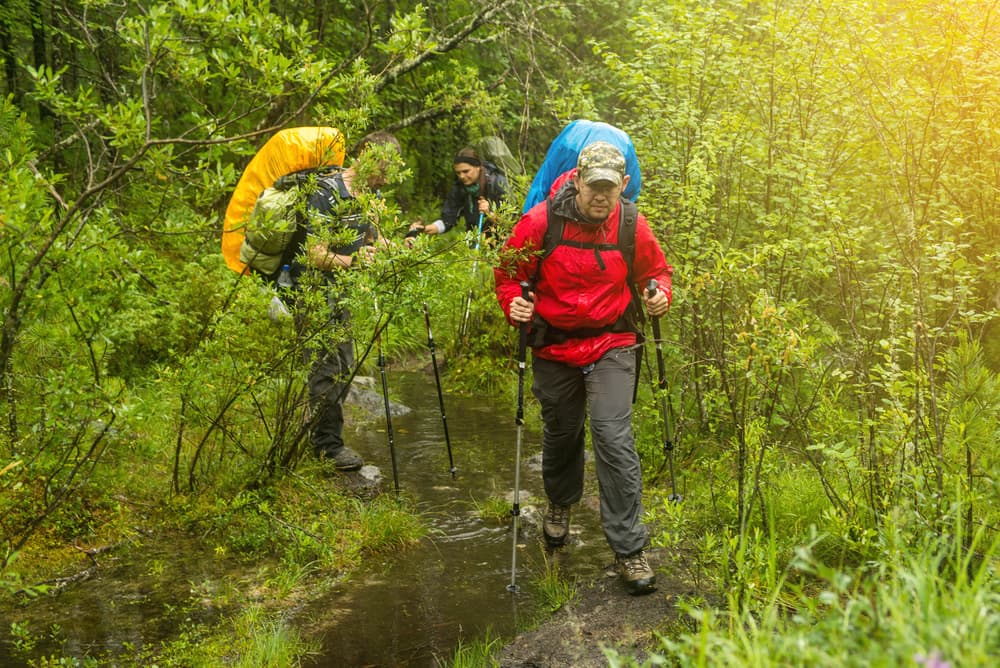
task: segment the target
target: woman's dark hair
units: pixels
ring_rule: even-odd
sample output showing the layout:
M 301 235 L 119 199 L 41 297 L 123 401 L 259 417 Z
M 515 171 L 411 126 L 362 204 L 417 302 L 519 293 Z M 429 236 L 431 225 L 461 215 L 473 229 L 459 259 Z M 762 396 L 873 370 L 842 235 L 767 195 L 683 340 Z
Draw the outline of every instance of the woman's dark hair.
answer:
M 482 167 L 482 161 L 480 158 L 478 153 L 474 147 L 466 146 L 459 150 L 456 154 L 453 161 L 454 164 L 463 163 L 478 167 Z

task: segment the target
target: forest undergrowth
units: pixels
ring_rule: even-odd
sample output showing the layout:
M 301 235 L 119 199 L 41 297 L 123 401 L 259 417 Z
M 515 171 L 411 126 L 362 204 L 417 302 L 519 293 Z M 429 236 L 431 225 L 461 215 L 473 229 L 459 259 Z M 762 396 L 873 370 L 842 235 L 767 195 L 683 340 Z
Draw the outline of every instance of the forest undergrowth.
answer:
M 665 379 L 651 378 L 651 349 L 634 415 L 653 545 L 679 561 L 706 596 L 683 601 L 681 622 L 664 630 L 651 665 L 854 665 L 987 666 L 999 653 L 997 586 L 1000 315 L 1000 176 L 995 168 L 1000 87 L 997 16 L 991 1 L 684 0 L 574 3 L 495 2 L 346 7 L 334 16 L 302 4 L 175 1 L 148 7 L 101 0 L 80 4 L 13 0 L 0 14 L 0 157 L 6 176 L 0 202 L 0 597 L 29 605 L 57 581 L 162 530 L 200 537 L 228 559 L 277 553 L 277 592 L 309 580 L 309 563 L 347 572 L 366 553 L 400 550 L 423 531 L 407 509 L 317 490 L 304 425 L 303 340 L 337 342 L 347 334 L 310 314 L 296 326 L 267 319 L 270 286 L 227 269 L 218 250 L 223 210 L 244 167 L 263 142 L 281 127 L 336 126 L 352 143 L 374 128 L 395 132 L 405 148 L 393 182 L 365 210 L 384 236 L 399 243 L 410 222 L 434 220 L 454 175 L 447 156 L 485 136 L 503 136 L 524 168 L 502 217 L 500 237 L 516 222 L 522 197 L 552 138 L 573 118 L 605 119 L 630 133 L 643 166 L 639 205 L 674 268 L 674 303 L 662 323 Z M 512 335 L 488 289 L 498 250 L 455 232 L 408 249 L 396 243 L 342 282 L 362 373 L 372 372 L 379 333 L 389 359 L 402 359 L 425 345 L 422 305 L 435 312 L 439 347 L 451 356 L 446 376 L 454 391 L 508 400 L 515 377 Z M 308 642 L 261 607 L 251 606 L 226 632 L 260 630 L 227 661 L 294 663 L 309 653 Z M 27 648 L 39 633 L 14 621 L 7 645 Z M 315 523 L 321 506 L 343 520 L 339 532 Z M 676 490 L 663 463 L 666 442 L 673 444 Z M 471 289 L 471 329 L 459 338 Z M 177 656 L 199 644 L 180 637 Z

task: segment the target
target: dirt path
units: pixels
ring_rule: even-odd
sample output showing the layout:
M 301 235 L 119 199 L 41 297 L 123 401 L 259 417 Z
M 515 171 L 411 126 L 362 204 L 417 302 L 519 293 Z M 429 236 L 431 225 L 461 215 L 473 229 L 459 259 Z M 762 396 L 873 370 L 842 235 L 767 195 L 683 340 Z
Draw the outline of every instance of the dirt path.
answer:
M 662 567 L 663 555 L 654 550 L 647 553 L 658 576 L 658 589 L 649 595 L 635 597 L 627 594 L 616 575 L 608 571 L 607 576 L 580 587 L 576 599 L 562 608 L 549 620 L 534 630 L 523 633 L 503 648 L 499 658 L 501 668 L 595 668 L 609 666 L 603 651 L 604 646 L 615 647 L 641 659 L 647 657 L 647 651 L 657 645 L 655 631 L 661 631 L 678 617 L 676 602 L 679 596 L 691 592 L 690 586 L 667 577 Z

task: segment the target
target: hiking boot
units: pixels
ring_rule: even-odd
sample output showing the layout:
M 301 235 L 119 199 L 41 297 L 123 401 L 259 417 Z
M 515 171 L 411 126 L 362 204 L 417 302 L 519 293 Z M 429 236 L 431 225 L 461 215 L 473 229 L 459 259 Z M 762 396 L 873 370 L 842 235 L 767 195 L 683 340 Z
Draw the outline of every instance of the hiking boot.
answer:
M 346 446 L 343 446 L 335 450 L 325 449 L 319 451 L 318 455 L 321 461 L 327 461 L 332 462 L 338 471 L 355 471 L 360 469 L 363 465 L 363 460 L 360 455 Z
M 549 501 L 543 522 L 543 532 L 546 543 L 549 548 L 557 548 L 564 545 L 568 536 L 570 515 L 570 506 L 566 505 L 562 505 Z
M 639 551 L 630 556 L 617 555 L 616 560 L 616 567 L 619 571 L 624 585 L 629 594 L 634 595 L 648 594 L 655 589 L 656 576 L 652 570 L 643 551 Z

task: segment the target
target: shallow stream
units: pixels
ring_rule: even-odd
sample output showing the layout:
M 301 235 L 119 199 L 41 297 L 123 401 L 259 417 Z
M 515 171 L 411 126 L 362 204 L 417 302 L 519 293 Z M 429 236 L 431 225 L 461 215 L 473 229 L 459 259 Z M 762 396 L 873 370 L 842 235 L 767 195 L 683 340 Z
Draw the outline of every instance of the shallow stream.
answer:
M 432 375 L 406 374 L 389 379 L 392 394 L 414 410 L 392 421 L 397 453 L 401 493 L 415 500 L 432 533 L 418 548 L 408 550 L 386 565 L 377 564 L 341 589 L 340 596 L 318 603 L 313 614 L 338 620 L 325 631 L 323 658 L 313 665 L 346 666 L 436 666 L 435 659 L 450 660 L 460 639 L 467 643 L 487 633 L 508 637 L 535 613 L 535 581 L 545 566 L 539 535 L 536 506 L 544 506 L 539 466 L 540 435 L 527 429 L 523 435 L 520 497 L 522 512 L 516 579 L 520 592 L 514 596 L 506 589 L 511 582 L 512 548 L 510 525 L 480 518 L 475 504 L 496 496 L 512 501 L 516 441 L 515 408 L 479 398 L 445 396 L 445 407 L 457 478 L 451 481 L 440 410 Z M 585 508 L 575 517 L 571 572 L 575 576 L 596 576 L 610 557 L 599 530 L 597 516 Z M 356 444 L 368 461 L 380 464 L 386 477 L 386 488 L 393 489 L 384 421 L 365 434 L 363 443 Z
M 291 622 L 321 643 L 321 653 L 307 662 L 311 666 L 448 666 L 457 646 L 485 636 L 510 637 L 536 613 L 536 582 L 545 562 L 539 539 L 536 506 L 543 506 L 539 466 L 540 436 L 527 428 L 523 435 L 520 497 L 522 514 L 516 576 L 519 593 L 507 591 L 511 582 L 512 548 L 510 523 L 481 518 L 476 505 L 494 497 L 512 499 L 516 437 L 515 407 L 480 398 L 454 397 L 445 390 L 445 406 L 457 479 L 451 478 L 440 410 L 432 374 L 395 371 L 388 372 L 392 400 L 412 408 L 408 414 L 392 418 L 401 494 L 411 500 L 430 529 L 428 537 L 417 546 L 369 563 L 327 595 L 296 611 Z M 183 625 L 212 619 L 221 612 L 208 605 L 192 605 L 202 587 L 205 601 L 218 598 L 217 583 L 237 580 L 243 566 L 222 561 L 190 542 L 176 541 L 129 549 L 131 555 L 95 572 L 93 577 L 15 612 L 36 633 L 57 623 L 55 638 L 40 638 L 31 656 L 93 656 L 121 654 L 175 636 Z M 585 578 L 599 575 L 609 558 L 596 513 L 585 501 L 573 516 L 574 543 L 564 573 Z M 347 429 L 355 441 L 349 444 L 382 470 L 386 492 L 393 494 L 392 472 L 383 417 Z M 0 643 L 0 665 L 22 665 L 25 655 L 13 653 L 9 645 Z

